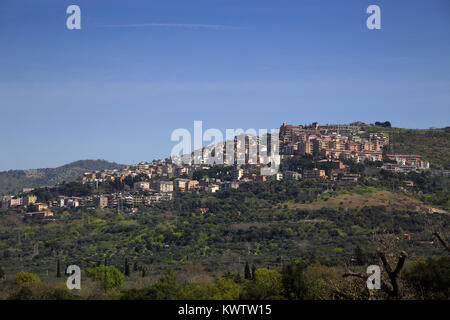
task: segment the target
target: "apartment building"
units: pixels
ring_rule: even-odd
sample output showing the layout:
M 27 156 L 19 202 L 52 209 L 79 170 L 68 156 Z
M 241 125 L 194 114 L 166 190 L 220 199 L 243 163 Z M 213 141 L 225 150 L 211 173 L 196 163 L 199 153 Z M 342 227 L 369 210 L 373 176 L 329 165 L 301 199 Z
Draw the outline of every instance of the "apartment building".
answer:
M 186 179 L 182 178 L 178 178 L 174 180 L 174 189 L 182 191 L 188 191 L 198 187 L 199 186 L 199 182 L 196 180 Z
M 174 185 L 172 181 L 157 181 L 154 185 L 157 192 L 162 193 L 170 193 L 174 191 Z
M 97 207 L 101 209 L 108 207 L 108 198 L 106 196 L 100 195 L 101 196 L 97 197 L 95 202 Z
M 146 181 L 141 181 L 139 182 L 135 182 L 133 185 L 133 189 L 139 191 L 146 191 L 150 190 L 150 182 Z
M 293 171 L 284 171 L 283 174 L 283 179 L 286 180 L 300 180 L 302 176 L 300 173 Z
M 304 170 L 303 173 L 303 179 L 308 180 L 322 180 L 326 179 L 326 175 L 325 170 L 315 168 L 311 170 Z

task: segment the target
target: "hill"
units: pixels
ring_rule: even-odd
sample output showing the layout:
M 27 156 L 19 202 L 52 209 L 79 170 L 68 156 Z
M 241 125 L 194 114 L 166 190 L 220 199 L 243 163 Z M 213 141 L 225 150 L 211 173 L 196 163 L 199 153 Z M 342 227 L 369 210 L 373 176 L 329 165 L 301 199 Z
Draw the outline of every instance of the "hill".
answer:
M 80 160 L 55 168 L 48 168 L 24 170 L 12 170 L 0 172 L 0 195 L 16 194 L 24 188 L 34 188 L 58 184 L 64 181 L 68 182 L 74 180 L 87 171 L 91 171 L 109 169 L 118 169 L 123 167 L 123 165 L 103 160 Z
M 24 270 L 35 272 L 45 281 L 55 279 L 55 273 L 47 270 L 56 270 L 57 251 L 63 265 L 73 263 L 85 269 L 107 260 L 108 265 L 123 266 L 125 259 L 145 267 L 151 277 L 159 276 L 168 266 L 178 271 L 191 262 L 200 264 L 215 276 L 228 271 L 241 273 L 245 262 L 274 269 L 281 267 L 282 262 L 301 258 L 310 263 L 318 261 L 329 266 L 344 266 L 351 258 L 358 245 L 367 252 L 375 252 L 374 237 L 384 237 L 394 232 L 398 237 L 397 245 L 412 257 L 417 256 L 428 257 L 442 254 L 442 247 L 437 243 L 425 243 L 421 240 L 432 240 L 431 230 L 437 228 L 447 235 L 450 217 L 447 213 L 435 212 L 424 213 L 425 204 L 402 193 L 381 188 L 346 185 L 334 185 L 336 190 L 331 192 L 333 186 L 323 189 L 321 183 L 290 181 L 273 181 L 243 184 L 239 189 L 208 194 L 196 193 L 176 193 L 172 201 L 158 202 L 149 207 L 142 207 L 134 214 L 116 214 L 115 209 L 85 210 L 54 209 L 54 220 L 50 222 L 25 221 L 14 211 L 0 214 L 0 253 L 2 267 L 9 274 Z M 208 208 L 203 214 L 200 208 Z

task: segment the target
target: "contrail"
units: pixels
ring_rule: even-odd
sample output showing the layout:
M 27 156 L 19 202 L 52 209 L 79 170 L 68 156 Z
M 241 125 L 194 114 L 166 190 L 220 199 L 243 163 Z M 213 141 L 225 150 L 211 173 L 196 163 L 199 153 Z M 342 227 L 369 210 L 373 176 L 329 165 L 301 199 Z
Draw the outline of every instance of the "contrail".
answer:
M 161 23 L 146 23 L 142 24 L 131 24 L 109 25 L 104 25 L 99 27 L 106 27 L 129 28 L 152 27 L 162 27 L 175 28 L 196 29 L 203 29 L 218 30 L 222 30 L 241 29 L 238 27 L 222 25 L 200 24 L 181 24 Z

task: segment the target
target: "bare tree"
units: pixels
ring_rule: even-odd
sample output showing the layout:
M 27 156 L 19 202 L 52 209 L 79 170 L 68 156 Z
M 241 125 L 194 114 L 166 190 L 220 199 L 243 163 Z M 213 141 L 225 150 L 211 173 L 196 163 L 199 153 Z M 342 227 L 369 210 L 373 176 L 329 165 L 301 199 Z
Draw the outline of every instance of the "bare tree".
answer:
M 391 286 L 385 283 L 384 288 L 382 288 L 390 297 L 398 299 L 402 298 L 402 294 L 399 285 L 399 281 L 398 277 L 400 272 L 404 265 L 405 261 L 407 257 L 407 253 L 405 251 L 401 251 L 395 268 L 393 271 L 387 260 L 384 252 L 378 251 L 377 253 L 379 257 L 383 264 L 384 269 L 388 275 L 390 280 Z
M 404 265 L 405 261 L 407 257 L 407 253 L 403 251 L 400 254 L 398 258 L 397 265 L 393 271 L 392 268 L 388 261 L 387 261 L 385 253 L 379 250 L 377 253 L 383 265 L 384 269 L 388 275 L 390 284 L 383 279 L 381 279 L 381 290 L 388 294 L 389 297 L 396 299 L 402 299 L 402 293 L 399 284 L 399 274 Z M 350 277 L 357 277 L 362 279 L 366 282 L 369 276 L 369 275 L 349 271 L 343 274 L 343 278 Z
M 443 246 L 446 250 L 450 252 L 450 246 L 440 234 L 439 232 L 433 232 L 433 234 Z
M 376 251 L 384 270 L 387 275 L 387 279 L 381 279 L 381 290 L 387 294 L 390 299 L 401 299 L 403 295 L 400 284 L 399 277 L 401 271 L 405 263 L 407 256 L 408 256 L 406 252 L 399 249 L 398 242 L 399 238 L 393 233 L 391 234 L 386 234 L 378 235 L 377 243 L 378 243 Z M 352 277 L 356 277 L 367 281 L 369 275 L 349 271 L 343 274 L 343 278 Z M 388 260 L 387 255 L 393 258 L 397 257 L 395 268 L 392 267 Z

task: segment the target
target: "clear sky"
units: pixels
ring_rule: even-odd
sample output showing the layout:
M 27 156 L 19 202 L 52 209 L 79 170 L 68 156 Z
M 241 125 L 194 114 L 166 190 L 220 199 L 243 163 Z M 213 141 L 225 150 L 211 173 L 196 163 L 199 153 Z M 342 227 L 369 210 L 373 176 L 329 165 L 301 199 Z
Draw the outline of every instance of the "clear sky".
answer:
M 193 120 L 203 120 L 204 128 L 278 128 L 282 122 L 301 124 L 317 121 L 321 123 L 346 123 L 358 120 L 369 122 L 390 120 L 394 126 L 416 128 L 449 126 L 450 104 L 450 0 L 340 0 L 176 0 L 1 0 L 0 7 L 0 170 L 52 167 L 80 159 L 103 159 L 129 164 L 168 156 L 175 143 L 170 141 L 171 132 L 178 127 L 193 130 Z M 66 9 L 71 3 L 81 7 L 82 30 L 66 29 Z M 366 9 L 371 3 L 381 7 L 381 30 L 368 30 Z

